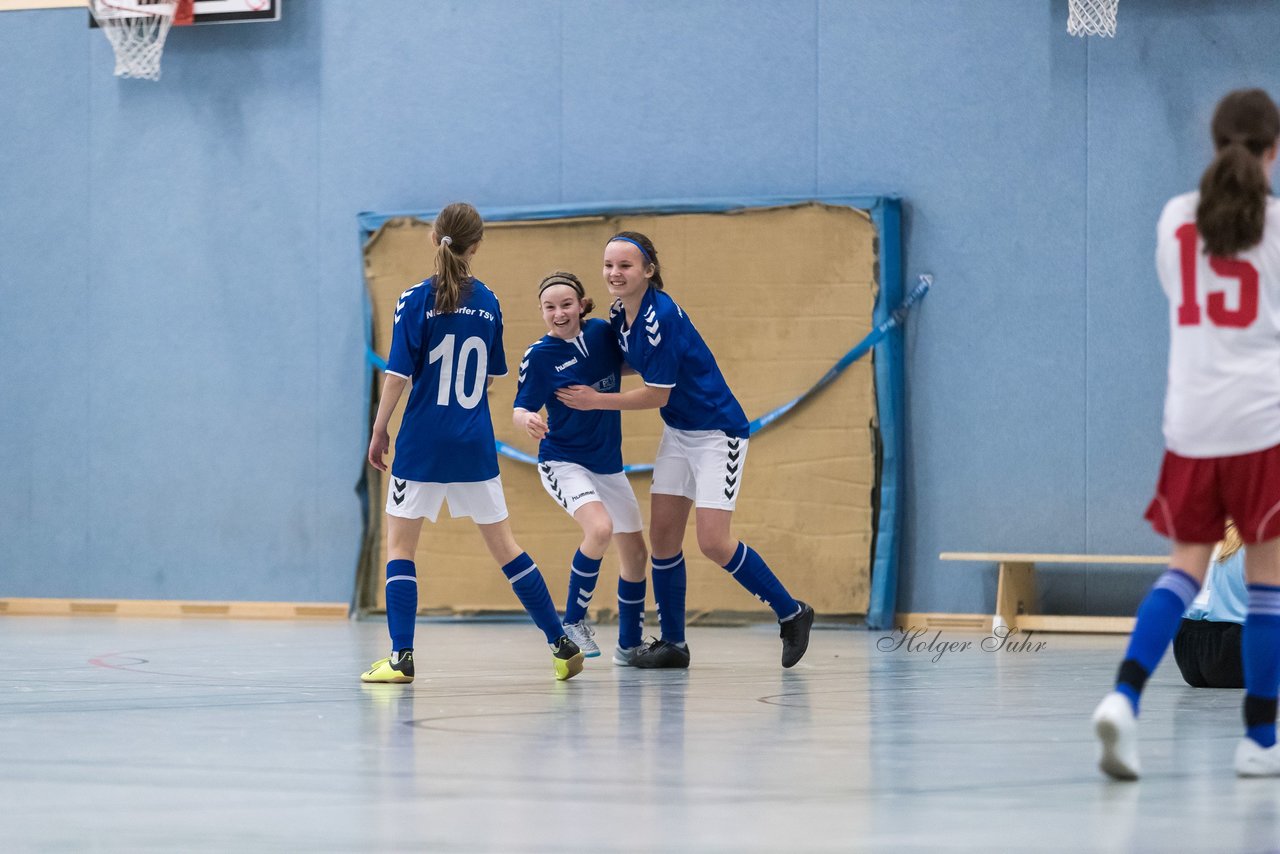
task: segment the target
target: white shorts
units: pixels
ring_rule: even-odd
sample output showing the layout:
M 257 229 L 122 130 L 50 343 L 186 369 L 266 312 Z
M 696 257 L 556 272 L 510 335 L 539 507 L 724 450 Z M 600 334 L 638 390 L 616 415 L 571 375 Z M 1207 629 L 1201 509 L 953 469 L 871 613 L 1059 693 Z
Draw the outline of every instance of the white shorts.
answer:
M 470 517 L 478 524 L 492 524 L 507 519 L 508 513 L 500 476 L 482 482 L 448 483 L 421 482 L 399 479 L 392 476 L 389 483 L 386 511 L 389 515 L 411 519 L 426 518 L 435 523 L 442 504 L 447 498 L 450 515 L 454 518 Z
M 614 533 L 629 533 L 643 531 L 640 507 L 625 473 L 605 474 L 594 473 L 580 465 L 559 461 L 539 462 L 539 471 L 543 487 L 572 517 L 582 505 L 592 502 L 601 502 L 612 520 Z
M 679 495 L 693 500 L 696 507 L 733 510 L 740 489 L 749 440 L 730 437 L 718 430 L 684 431 L 665 426 L 654 464 L 651 494 Z

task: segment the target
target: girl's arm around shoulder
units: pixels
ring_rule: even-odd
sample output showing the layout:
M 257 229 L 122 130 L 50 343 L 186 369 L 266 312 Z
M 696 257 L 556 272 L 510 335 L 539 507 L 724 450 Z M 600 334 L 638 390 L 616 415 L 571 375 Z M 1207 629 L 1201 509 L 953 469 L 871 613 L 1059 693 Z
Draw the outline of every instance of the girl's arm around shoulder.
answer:
M 660 408 L 666 405 L 671 393 L 671 387 L 658 387 L 646 385 L 641 388 L 621 393 L 602 394 L 585 385 L 575 385 L 556 390 L 556 396 L 562 404 L 576 410 L 639 410 Z

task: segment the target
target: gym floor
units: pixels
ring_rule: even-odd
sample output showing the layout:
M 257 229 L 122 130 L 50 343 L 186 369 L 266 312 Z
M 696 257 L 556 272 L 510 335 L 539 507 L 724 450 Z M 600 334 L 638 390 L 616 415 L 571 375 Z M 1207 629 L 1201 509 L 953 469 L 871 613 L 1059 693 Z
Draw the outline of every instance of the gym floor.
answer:
M 648 673 L 610 665 L 613 625 L 598 630 L 605 654 L 569 683 L 556 683 L 541 636 L 527 623 L 419 623 L 414 684 L 365 686 L 357 675 L 387 647 L 384 623 L 0 617 L 0 848 L 6 851 L 530 851 L 567 852 L 1045 850 L 1078 851 L 1276 851 L 1280 840 L 1280 782 L 1236 779 L 1230 760 L 1240 728 L 1239 692 L 1188 689 L 1169 659 L 1149 684 L 1142 716 L 1143 781 L 1133 784 L 1106 782 L 1096 770 L 1088 716 L 1110 683 L 1124 637 L 1045 635 L 1020 651 L 982 649 L 983 634 L 948 631 L 898 646 L 899 636 L 845 627 L 815 630 L 808 657 L 790 672 L 779 668 L 776 626 L 691 629 L 692 669 Z

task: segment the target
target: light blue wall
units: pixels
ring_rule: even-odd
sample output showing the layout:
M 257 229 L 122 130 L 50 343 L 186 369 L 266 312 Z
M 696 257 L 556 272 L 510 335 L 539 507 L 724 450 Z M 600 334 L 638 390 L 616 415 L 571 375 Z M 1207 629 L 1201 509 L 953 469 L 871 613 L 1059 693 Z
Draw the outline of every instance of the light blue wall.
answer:
M 1140 518 L 1157 470 L 1165 338 L 1163 303 L 1151 270 L 1153 220 L 1165 198 L 1194 184 L 1208 153 L 1206 118 L 1223 91 L 1247 83 L 1280 91 L 1280 19 L 1270 1 L 1121 0 L 1119 38 L 1084 42 L 1065 35 L 1066 0 L 563 0 L 287 0 L 283 22 L 173 31 L 159 83 L 113 79 L 108 46 L 75 9 L 0 14 L 0 56 L 8 57 L 0 110 L 0 595 L 346 601 L 352 589 L 361 525 L 357 496 L 368 425 L 356 211 L 429 207 L 458 198 L 495 206 L 692 197 L 893 192 L 905 198 L 907 279 L 929 270 L 938 284 L 909 324 L 908 505 L 900 609 L 919 611 L 989 611 L 995 592 L 991 570 L 936 562 L 939 550 L 1158 551 Z M 1047 604 L 1090 612 L 1129 611 L 1150 573 L 1051 573 Z

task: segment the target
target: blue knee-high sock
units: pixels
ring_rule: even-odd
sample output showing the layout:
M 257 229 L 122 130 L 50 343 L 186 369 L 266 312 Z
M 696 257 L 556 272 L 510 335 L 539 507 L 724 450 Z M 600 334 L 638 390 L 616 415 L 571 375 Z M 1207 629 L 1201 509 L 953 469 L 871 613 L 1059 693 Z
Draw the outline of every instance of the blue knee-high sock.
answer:
M 683 553 L 679 552 L 675 556 L 666 558 L 653 557 L 652 566 L 653 592 L 657 608 L 662 640 L 681 645 L 685 642 L 685 605 L 687 581 L 687 572 Z
M 568 598 L 563 622 L 567 625 L 577 623 L 584 619 L 595 589 L 600 571 L 601 559 L 593 559 L 586 556 L 578 549 L 573 558 L 569 583 Z
M 647 584 L 645 580 L 634 582 L 618 578 L 619 635 L 618 644 L 620 648 L 627 649 L 640 645 L 642 638 Z
M 519 556 L 503 567 L 502 571 L 511 583 L 514 591 L 537 627 L 543 631 L 547 638 L 548 643 L 553 645 L 564 633 L 558 614 L 555 608 L 544 580 L 537 566 L 527 553 L 522 552 Z
M 414 636 L 418 598 L 418 589 L 415 564 L 410 560 L 390 560 L 386 566 L 386 582 L 385 593 L 387 617 L 393 652 L 412 648 L 414 644 Z
M 1248 585 L 1249 605 L 1242 636 L 1242 650 L 1246 691 L 1244 713 L 1247 736 L 1266 749 L 1276 744 L 1277 693 L 1280 688 L 1280 587 L 1257 584 Z
M 1136 716 L 1139 706 L 1139 699 L 1146 680 L 1155 669 L 1176 633 L 1184 613 L 1199 591 L 1200 584 L 1192 577 L 1179 569 L 1169 568 L 1159 577 L 1139 607 L 1133 632 L 1117 676 L 1115 689 L 1129 698 Z
M 741 541 L 731 560 L 724 567 L 745 589 L 769 606 L 780 620 L 793 616 L 800 611 L 800 605 L 787 591 L 760 556 Z

